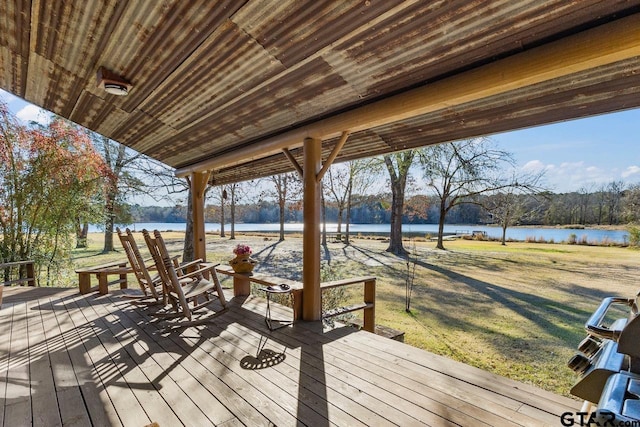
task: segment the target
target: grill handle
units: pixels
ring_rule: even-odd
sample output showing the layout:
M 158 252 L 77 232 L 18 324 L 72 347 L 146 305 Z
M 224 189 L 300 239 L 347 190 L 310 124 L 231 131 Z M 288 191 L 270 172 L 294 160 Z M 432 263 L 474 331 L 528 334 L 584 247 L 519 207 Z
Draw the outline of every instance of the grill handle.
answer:
M 608 297 L 603 299 L 598 309 L 594 312 L 585 325 L 586 330 L 589 334 L 597 336 L 601 338 L 617 341 L 623 330 L 613 330 L 601 325 L 602 322 L 607 313 L 607 312 L 611 305 L 624 305 L 632 307 L 636 304 L 634 299 Z

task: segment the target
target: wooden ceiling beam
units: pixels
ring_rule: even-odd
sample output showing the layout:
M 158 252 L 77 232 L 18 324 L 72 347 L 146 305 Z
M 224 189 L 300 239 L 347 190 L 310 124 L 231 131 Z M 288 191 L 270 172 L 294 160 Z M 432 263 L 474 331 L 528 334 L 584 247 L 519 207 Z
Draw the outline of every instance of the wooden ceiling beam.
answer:
M 305 138 L 327 139 L 338 137 L 344 131 L 352 133 L 486 98 L 503 94 L 510 91 L 624 60 L 640 56 L 640 15 L 636 14 L 600 26 L 451 77 L 327 118 L 297 129 L 268 138 L 177 170 L 176 175 L 181 177 L 197 171 L 218 169 L 233 166 L 275 154 L 285 149 L 301 147 Z

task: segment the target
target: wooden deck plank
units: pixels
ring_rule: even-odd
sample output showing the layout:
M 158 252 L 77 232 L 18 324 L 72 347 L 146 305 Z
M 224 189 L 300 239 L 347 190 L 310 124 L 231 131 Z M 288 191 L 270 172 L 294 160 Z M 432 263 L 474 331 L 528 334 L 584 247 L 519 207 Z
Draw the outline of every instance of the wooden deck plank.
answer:
M 17 304 L 12 306 L 11 329 L 9 355 L 7 368 L 4 416 L 4 425 L 9 426 L 19 426 L 28 425 L 32 424 L 31 400 L 29 370 L 28 345 L 28 330 L 25 304 Z
M 135 396 L 128 388 L 120 387 L 117 383 L 120 374 L 116 365 L 116 361 L 111 360 L 100 341 L 99 335 L 112 333 L 110 331 L 94 329 L 91 324 L 87 324 L 81 309 L 74 304 L 76 299 L 80 300 L 84 298 L 64 298 L 60 302 L 65 309 L 72 328 L 64 337 L 70 341 L 66 346 L 75 352 L 72 362 L 81 383 L 95 386 L 95 393 L 99 393 L 99 402 L 93 402 L 96 406 L 100 403 L 105 404 L 108 411 L 105 426 L 109 423 L 121 425 L 145 425 L 150 423 L 149 419 L 141 408 Z M 83 388 L 83 397 L 92 391 Z M 94 411 L 90 410 L 92 423 Z M 125 413 L 126 419 L 120 417 Z
M 111 329 L 115 340 L 120 343 L 122 351 L 126 351 L 130 360 L 128 364 L 129 374 L 125 380 L 137 387 L 147 385 L 148 390 L 134 390 L 138 395 L 146 391 L 145 395 L 139 398 L 150 418 L 163 424 L 174 425 L 181 422 L 187 425 L 197 425 L 220 424 L 235 417 L 222 405 L 189 373 L 175 359 L 172 363 L 160 365 L 147 350 L 151 343 L 137 331 L 125 327 L 122 321 L 124 316 L 119 314 L 125 310 L 117 310 L 118 316 L 114 315 L 102 304 L 92 304 L 97 317 L 94 322 L 109 322 L 114 325 Z M 203 408 L 212 407 L 212 411 L 203 412 Z
M 243 369 L 240 365 L 240 359 L 234 356 L 237 352 L 230 346 L 211 339 L 200 340 L 199 338 L 185 339 L 175 341 L 185 349 L 198 353 L 203 352 L 210 358 L 212 357 L 221 362 L 230 370 L 246 378 L 254 388 L 253 393 L 259 391 L 258 399 L 264 400 L 270 413 L 278 406 L 290 414 L 281 421 L 286 424 L 296 423 L 296 419 L 307 425 L 323 425 L 327 424 L 326 418 L 316 412 L 309 406 L 310 402 L 298 401 L 297 385 L 290 382 L 285 378 L 270 371 L 259 370 L 255 371 Z M 198 337 L 206 333 L 206 329 L 199 330 L 196 335 L 187 328 L 182 335 Z M 271 419 L 274 424 L 280 425 L 280 423 Z M 275 396 L 282 396 L 282 398 L 274 399 Z
M 57 398 L 52 370 L 50 368 L 50 359 L 45 337 L 43 321 L 40 313 L 38 300 L 26 302 L 28 333 L 30 383 L 32 398 L 32 420 L 33 426 L 43 426 L 50 427 L 63 425 Z
M 285 363 L 272 367 L 283 370 L 286 366 L 288 374 L 292 377 L 298 374 L 301 387 L 307 388 L 317 396 L 326 400 L 330 410 L 334 406 L 346 413 L 350 414 L 359 421 L 367 425 L 394 425 L 398 423 L 405 425 L 415 423 L 416 419 L 391 403 L 373 397 L 352 378 L 348 369 L 339 368 L 332 366 L 321 348 L 310 348 L 315 345 L 292 340 L 285 342 L 279 334 L 273 340 L 286 347 L 292 347 L 295 349 L 287 352 Z M 246 319 L 237 319 L 238 323 L 227 326 L 225 331 L 220 334 L 234 334 L 232 339 L 246 342 L 242 350 L 247 351 L 258 346 L 263 335 L 269 336 L 269 332 L 265 330 L 260 333 L 256 332 L 255 327 L 262 327 L 260 321 L 248 327 L 244 325 Z M 440 417 L 431 420 L 443 421 Z
M 302 372 L 299 366 L 299 360 L 294 359 L 295 355 L 300 350 L 294 349 L 288 349 L 286 347 L 274 353 L 280 354 L 284 363 L 274 363 L 266 369 L 261 370 L 261 374 L 288 392 L 292 399 L 302 400 L 312 409 L 324 418 L 330 417 L 329 421 L 336 424 L 353 426 L 364 425 L 358 418 L 353 416 L 353 412 L 347 411 L 335 404 L 340 398 L 345 399 L 344 403 L 348 403 L 346 395 L 334 395 L 335 399 L 329 399 L 325 385 L 317 379 Z M 216 346 L 226 353 L 230 354 L 240 362 L 250 360 L 260 362 L 256 357 L 263 335 L 252 341 L 247 340 L 248 335 L 243 336 L 242 329 L 239 334 L 235 334 L 231 331 L 240 325 L 232 324 L 225 324 L 224 328 L 211 325 L 202 333 L 212 337 L 217 335 L 220 339 L 215 340 Z M 378 425 L 385 425 L 380 419 Z
M 548 392 L 542 389 L 523 383 L 514 381 L 462 363 L 400 343 L 396 346 L 389 342 L 373 340 L 371 335 L 361 334 L 350 337 L 360 342 L 357 345 L 367 349 L 368 354 L 375 355 L 388 359 L 391 351 L 394 356 L 402 359 L 419 370 L 426 369 L 431 371 L 435 370 L 447 373 L 458 380 L 473 384 L 480 388 L 504 395 L 524 404 L 529 404 L 551 414 L 560 414 L 565 411 L 579 409 L 580 404 L 574 400 Z M 347 339 L 344 344 L 349 344 Z
M 250 408 L 256 409 L 260 416 L 257 421 L 265 420 L 274 425 L 296 425 L 297 419 L 277 405 L 273 405 L 272 399 L 264 392 L 260 381 L 254 381 L 244 376 L 242 371 L 239 372 L 227 365 L 226 361 L 216 357 L 200 347 L 194 347 L 192 343 L 188 343 L 182 338 L 173 334 L 169 334 L 163 339 L 156 342 L 165 352 L 176 354 L 180 357 L 183 364 L 187 363 L 190 372 L 194 372 L 201 380 L 213 376 L 225 383 L 234 394 L 227 393 L 224 389 L 217 396 L 230 410 L 235 405 L 240 405 L 244 400 L 250 407 L 241 407 L 239 411 L 234 412 L 243 422 L 258 418 Z M 153 329 L 154 336 L 160 336 L 163 331 L 162 326 L 146 317 L 139 311 L 126 311 L 136 321 L 148 322 L 145 329 Z M 247 425 L 264 425 L 263 421 L 255 424 L 248 421 Z M 220 390 L 219 384 L 215 383 L 216 390 Z
M 64 426 L 84 426 L 92 424 L 90 418 L 68 353 L 64 344 L 64 340 L 58 326 L 52 303 L 44 299 L 38 301 L 38 305 L 32 309 L 39 311 L 43 326 L 42 332 L 44 341 L 42 350 L 47 352 L 47 356 L 54 385 L 54 392 L 57 399 L 60 418 Z
M 0 408 L 0 425 L 18 425 L 14 421 L 37 425 L 42 410 L 54 412 L 46 415 L 50 425 L 68 425 L 144 425 L 156 420 L 161 425 L 311 425 L 318 426 L 341 425 L 557 425 L 562 410 L 577 411 L 580 403 L 387 339 L 345 327 L 320 334 L 316 323 L 303 322 L 272 332 L 264 325 L 265 299 L 256 297 L 232 299 L 229 310 L 205 324 L 177 329 L 166 328 L 176 322 L 152 316 L 153 307 L 135 306 L 114 292 L 106 296 L 46 292 L 36 303 L 32 298 L 40 293 L 35 289 L 28 298 L 14 299 L 0 311 L 0 321 L 11 326 L 0 330 L 0 396 L 5 407 Z M 6 396 L 21 392 L 30 404 L 10 407 L 19 401 Z M 288 317 L 292 310 L 273 304 L 274 315 Z M 254 356 L 266 341 L 269 358 L 262 361 Z M 25 375 L 25 369 L 31 388 L 15 381 Z
M 352 367 L 352 372 L 358 371 L 362 378 L 367 378 L 369 372 L 376 372 L 377 386 L 386 389 L 396 388 L 403 394 L 402 399 L 419 404 L 432 403 L 426 407 L 436 412 L 443 405 L 449 408 L 448 415 L 456 422 L 467 423 L 471 421 L 463 417 L 450 409 L 455 409 L 476 420 L 491 425 L 509 425 L 512 419 L 516 419 L 518 425 L 539 426 L 541 417 L 553 425 L 558 420 L 559 415 L 540 412 L 538 417 L 530 417 L 532 410 L 522 411 L 523 403 L 509 399 L 503 396 L 433 370 L 418 370 L 413 362 L 400 364 L 394 353 L 377 352 L 375 357 L 370 357 L 369 350 L 395 344 L 390 340 L 382 340 L 378 336 L 363 334 L 348 334 L 345 338 L 334 342 L 328 339 L 326 351 L 334 347 L 338 350 L 333 355 L 344 360 Z M 356 336 L 366 338 L 363 346 L 357 345 L 345 346 L 343 342 Z M 436 382 L 438 374 L 443 378 L 442 388 L 438 390 Z M 290 333 L 298 339 L 305 334 L 298 332 Z M 287 333 L 285 328 L 277 332 Z M 316 336 L 316 332 L 311 332 L 311 336 Z M 367 387 L 360 383 L 359 388 Z M 259 310 L 259 303 L 254 306 Z M 422 383 L 415 381 L 421 378 Z M 385 401 L 391 400 L 385 396 Z M 392 383 L 385 382 L 384 378 Z
M 11 344 L 11 336 L 13 307 L 5 303 L 0 310 L 0 325 L 4 325 L 0 330 L 0 402 L 8 402 L 7 397 L 8 367 L 9 365 L 9 359 Z M 4 413 L 5 411 L 4 404 L 0 411 L 0 426 L 4 426 Z
M 120 376 L 116 383 L 119 387 L 128 388 L 135 395 L 142 409 L 152 422 L 161 420 L 168 425 L 176 425 L 180 423 L 180 419 L 157 391 L 153 382 L 141 369 L 143 361 L 136 357 L 136 351 L 132 348 L 135 344 L 135 338 L 131 337 L 109 310 L 105 308 L 103 304 L 92 304 L 99 298 L 83 299 L 78 305 L 86 319 L 87 324 L 91 324 L 98 330 L 109 330 L 110 334 L 100 334 L 99 338 L 102 345 L 110 358 L 116 362 Z M 202 414 L 196 406 L 192 405 L 190 409 L 193 413 L 186 414 L 186 420 L 194 425 L 210 422 L 206 417 L 197 417 L 198 413 Z M 119 414 L 121 419 L 126 420 L 127 414 Z
M 81 295 L 65 296 L 60 299 L 50 299 L 46 304 L 42 302 L 42 310 L 50 310 L 53 320 L 45 330 L 48 340 L 49 351 L 51 355 L 55 383 L 62 417 L 69 422 L 76 425 L 111 426 L 122 425 L 114 406 L 98 376 L 92 373 L 92 365 L 87 363 L 86 350 L 83 343 L 91 336 L 85 332 L 80 333 L 76 328 L 63 300 L 81 298 Z M 90 422 L 83 424 L 84 417 L 77 413 L 81 411 L 83 405 Z
M 230 370 L 209 355 L 205 359 L 205 364 L 201 363 L 199 359 L 192 353 L 185 352 L 183 348 L 169 339 L 163 339 L 161 343 L 157 341 L 161 333 L 154 324 L 154 319 L 144 316 L 140 310 L 126 310 L 124 317 L 119 320 L 131 328 L 140 325 L 144 325 L 138 332 L 149 339 L 149 351 L 162 366 L 174 366 L 179 362 L 182 367 L 194 377 L 208 390 L 245 425 L 263 425 L 268 424 L 268 419 L 244 399 L 235 391 L 241 391 L 253 387 L 250 383 Z M 207 404 L 206 410 L 211 413 L 212 407 Z M 172 369 L 168 374 L 175 380 Z
M 378 370 L 372 371 L 363 371 L 357 366 L 364 362 L 359 358 L 352 362 L 346 362 L 333 353 L 327 345 L 332 339 L 323 340 L 316 332 L 302 330 L 303 326 L 279 330 L 277 336 L 278 340 L 286 339 L 280 335 L 288 334 L 289 339 L 297 340 L 305 350 L 304 359 L 306 363 L 316 363 L 316 369 L 320 369 L 327 377 L 330 387 L 333 383 L 344 382 L 356 388 L 360 392 L 350 397 L 367 406 L 370 411 L 377 412 L 403 424 L 410 424 L 418 422 L 429 424 L 441 424 L 446 422 L 481 425 L 482 421 L 458 410 L 447 410 L 448 421 L 441 417 L 443 404 L 412 390 L 405 390 L 403 385 L 380 378 Z M 375 383 L 371 383 L 371 372 L 376 372 Z M 356 333 L 355 329 L 343 331 L 347 334 Z M 314 355 L 323 354 L 322 358 L 318 360 Z M 505 420 L 499 419 L 506 425 Z M 248 334 L 248 330 L 242 332 Z

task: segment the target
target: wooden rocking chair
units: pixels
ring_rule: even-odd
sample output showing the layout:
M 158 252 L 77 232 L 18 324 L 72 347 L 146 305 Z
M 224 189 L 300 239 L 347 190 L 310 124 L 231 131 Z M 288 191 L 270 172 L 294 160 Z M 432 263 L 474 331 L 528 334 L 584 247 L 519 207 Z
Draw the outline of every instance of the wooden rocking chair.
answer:
M 228 306 L 215 270 L 216 265 L 203 263 L 199 260 L 192 262 L 198 264 L 198 269 L 184 274 L 179 274 L 169 254 L 162 236 L 158 230 L 154 230 L 154 237 L 151 236 L 147 230 L 143 230 L 143 234 L 166 290 L 166 294 L 175 310 L 190 321 L 192 320 L 192 312 L 206 306 L 211 303 L 217 298 L 224 309 Z M 199 298 L 204 298 L 203 303 L 198 302 Z M 193 302 L 193 307 L 189 307 L 189 301 Z M 210 276 L 210 279 L 205 278 L 205 274 Z
M 165 306 L 167 302 L 165 294 L 162 289 L 163 282 L 158 274 L 152 277 L 146 264 L 140 253 L 137 245 L 131 231 L 127 228 L 124 232 L 116 228 L 117 233 L 142 292 L 144 297 L 152 297 L 158 302 L 162 295 Z
M 134 237 L 129 228 L 122 232 L 119 228 L 115 228 L 135 276 L 143 293 L 142 297 L 151 297 L 158 301 L 162 298 L 163 305 L 168 304 L 167 290 L 164 286 L 164 282 L 158 273 L 151 275 L 150 269 L 156 270 L 155 261 L 153 258 L 146 260 L 142 257 Z M 180 274 L 190 268 L 197 266 L 197 262 L 186 263 L 181 265 L 178 260 L 178 255 L 172 258 L 173 264 Z M 147 267 L 148 261 L 152 261 L 151 265 Z

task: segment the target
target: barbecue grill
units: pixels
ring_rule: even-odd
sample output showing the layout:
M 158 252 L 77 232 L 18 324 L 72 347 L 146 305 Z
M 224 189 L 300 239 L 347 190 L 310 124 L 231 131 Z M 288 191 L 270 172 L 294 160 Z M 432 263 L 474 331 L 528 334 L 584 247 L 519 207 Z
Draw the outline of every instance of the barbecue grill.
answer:
M 585 400 L 585 406 L 598 405 L 594 415 L 596 419 L 604 421 L 640 421 L 640 317 L 638 313 L 638 297 L 631 299 L 610 297 L 603 299 L 598 309 L 594 312 L 585 325 L 588 336 L 578 345 L 578 352 L 568 361 L 568 366 L 581 376 L 571 390 L 571 394 Z M 615 319 L 607 325 L 607 315 L 613 307 L 623 307 L 628 317 Z

